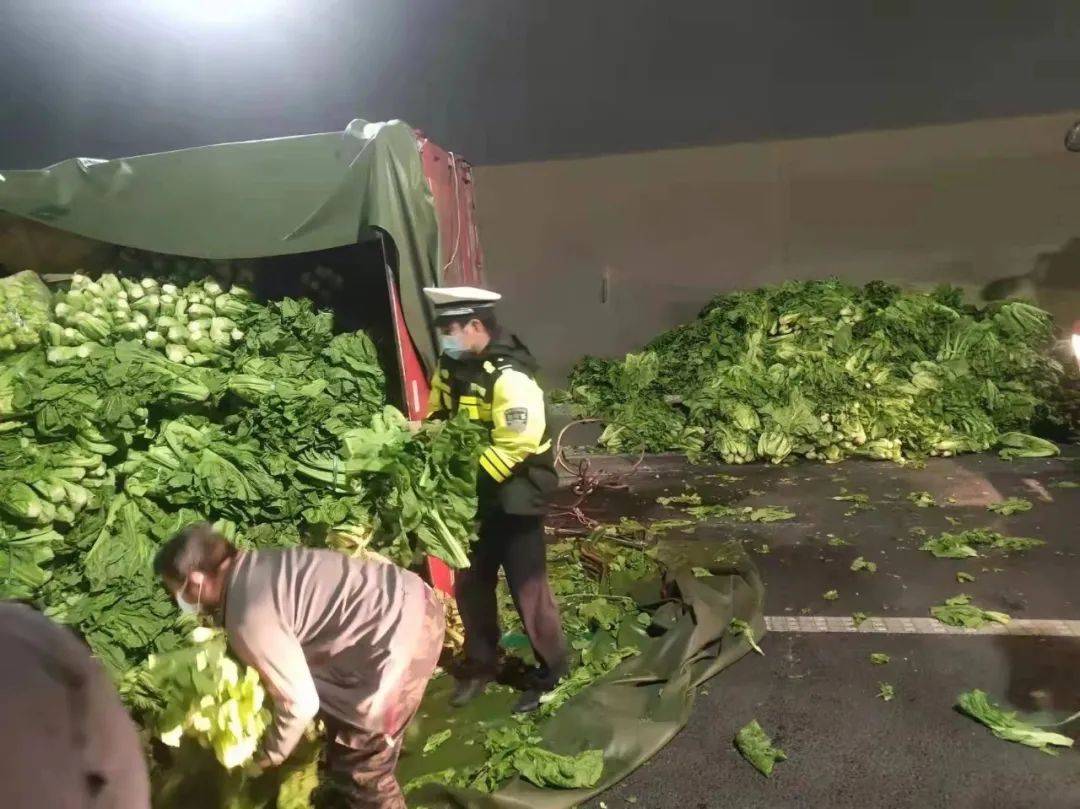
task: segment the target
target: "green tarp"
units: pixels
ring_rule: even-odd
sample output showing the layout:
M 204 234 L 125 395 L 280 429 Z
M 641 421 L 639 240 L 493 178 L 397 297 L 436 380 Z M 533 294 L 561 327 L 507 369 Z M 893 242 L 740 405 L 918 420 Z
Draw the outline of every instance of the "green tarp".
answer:
M 655 609 L 654 618 L 661 631 L 638 642 L 642 654 L 629 659 L 570 700 L 542 726 L 543 747 L 559 754 L 573 754 L 592 749 L 604 750 L 604 771 L 600 783 L 593 789 L 541 789 L 516 776 L 491 795 L 432 783 L 408 794 L 409 807 L 429 809 L 564 809 L 575 806 L 623 779 L 662 748 L 687 722 L 697 687 L 749 652 L 746 640 L 727 631 L 733 617 L 749 622 L 757 639 L 765 633 L 763 611 L 764 587 L 756 568 L 737 545 L 694 541 L 680 544 L 676 551 L 680 558 L 665 581 L 649 583 L 633 594 L 640 605 Z M 483 746 L 466 742 L 476 737 L 478 724 L 494 716 L 506 716 L 515 694 L 492 694 L 458 712 L 446 708 L 450 683 L 444 678 L 429 689 L 397 772 L 403 785 L 415 778 L 466 763 L 484 755 Z M 426 757 L 421 751 L 426 737 L 446 727 L 454 729 L 451 740 Z M 696 578 L 690 566 L 707 567 L 714 575 Z
M 414 133 L 405 122 L 371 123 L 355 119 L 343 132 L 224 144 L 111 160 L 71 159 L 41 170 L 0 172 L 0 210 L 102 242 L 168 254 L 211 259 L 239 259 L 302 253 L 353 244 L 362 232 L 373 227 L 388 233 L 397 248 L 402 307 L 410 330 L 425 360 L 432 361 L 434 349 L 421 287 L 438 283 L 439 245 L 435 212 Z

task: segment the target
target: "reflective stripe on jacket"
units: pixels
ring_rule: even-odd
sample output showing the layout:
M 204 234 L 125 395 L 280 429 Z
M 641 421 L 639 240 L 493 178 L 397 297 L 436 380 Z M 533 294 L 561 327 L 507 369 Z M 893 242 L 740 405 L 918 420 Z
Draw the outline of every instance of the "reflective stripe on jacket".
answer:
M 534 378 L 535 362 L 522 344 L 515 338 L 494 341 L 483 355 L 457 361 L 443 356 L 432 377 L 428 411 L 428 417 L 448 416 L 463 411 L 472 419 L 489 426 L 490 443 L 482 452 L 479 462 L 482 474 L 479 488 L 483 500 L 485 492 L 485 478 L 497 485 L 500 504 L 508 513 L 528 514 L 542 513 L 544 499 L 555 487 L 557 477 L 554 471 L 543 391 Z

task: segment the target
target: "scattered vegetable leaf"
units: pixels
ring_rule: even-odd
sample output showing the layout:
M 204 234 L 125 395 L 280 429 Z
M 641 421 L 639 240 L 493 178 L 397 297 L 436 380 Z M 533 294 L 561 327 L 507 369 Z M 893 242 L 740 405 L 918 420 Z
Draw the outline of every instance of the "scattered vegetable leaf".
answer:
M 776 762 L 786 760 L 787 756 L 781 748 L 776 747 L 757 721 L 753 720 L 737 732 L 734 742 L 735 746 L 748 762 L 752 764 L 757 770 L 767 777 L 772 775 Z
M 986 693 L 978 689 L 971 690 L 958 696 L 957 708 L 963 713 L 988 727 L 998 738 L 1022 744 L 1052 755 L 1057 754 L 1051 746 L 1072 747 L 1075 742 L 1070 737 L 1041 729 L 1017 718 L 1016 713 L 1003 711 L 997 704 L 991 702 Z
M 930 611 L 932 616 L 943 623 L 953 626 L 969 628 L 977 628 L 991 621 L 1003 624 L 1010 623 L 1010 616 L 1002 612 L 988 611 L 971 604 L 970 596 L 962 594 L 946 600 L 945 604 L 932 607 Z

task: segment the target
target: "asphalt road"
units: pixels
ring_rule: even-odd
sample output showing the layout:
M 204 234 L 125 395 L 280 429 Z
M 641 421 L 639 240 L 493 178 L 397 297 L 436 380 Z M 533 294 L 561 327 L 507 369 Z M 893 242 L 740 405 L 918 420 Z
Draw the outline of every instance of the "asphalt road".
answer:
M 701 809 L 770 807 L 958 807 L 965 808 L 1080 807 L 1080 750 L 1055 757 L 1000 740 L 952 708 L 960 692 L 980 687 L 1004 705 L 1022 710 L 1080 710 L 1080 637 L 991 637 L 772 633 L 763 640 L 764 657 L 748 656 L 701 689 L 688 727 L 649 763 L 587 806 Z M 922 471 L 879 463 L 729 468 L 693 467 L 676 458 L 650 458 L 631 480 L 630 491 L 598 493 L 585 504 L 588 514 L 601 520 L 630 515 L 646 520 L 680 515 L 655 503 L 655 497 L 691 488 L 707 503 L 786 506 L 798 515 L 790 521 L 763 525 L 716 522 L 698 526 L 689 536 L 728 535 L 745 539 L 749 549 L 768 544 L 768 552 L 755 554 L 768 588 L 765 612 L 770 615 L 833 615 L 928 616 L 928 608 L 961 591 L 971 594 L 978 605 L 1024 618 L 1080 618 L 1080 541 L 1080 489 L 1054 487 L 1052 483 L 1080 479 L 1077 457 L 1007 463 L 991 455 L 932 461 Z M 919 550 L 914 528 L 934 533 L 976 527 L 1046 540 L 1046 546 L 1010 557 L 994 552 L 975 560 L 943 560 Z M 768 780 L 742 760 L 731 743 L 737 729 L 755 717 L 789 755 Z M 986 510 L 986 504 L 1011 496 L 1025 497 L 1035 503 L 1032 511 L 1004 518 Z M 911 491 L 931 491 L 940 506 L 919 509 L 906 499 Z M 849 570 L 856 555 L 878 563 L 876 574 Z M 897 698 L 887 703 L 877 697 L 879 681 L 894 684 Z M 868 509 L 831 498 L 848 494 L 868 495 Z M 869 654 L 879 650 L 893 658 L 887 666 L 871 665 Z M 977 577 L 961 586 L 954 576 L 960 569 Z M 851 545 L 829 546 L 830 535 L 846 539 Z M 831 588 L 841 593 L 835 602 L 821 598 Z

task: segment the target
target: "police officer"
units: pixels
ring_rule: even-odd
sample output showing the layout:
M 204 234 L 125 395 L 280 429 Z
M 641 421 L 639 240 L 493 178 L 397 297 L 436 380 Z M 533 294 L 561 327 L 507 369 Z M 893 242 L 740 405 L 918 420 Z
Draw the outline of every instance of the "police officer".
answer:
M 478 540 L 471 550 L 470 567 L 458 573 L 456 583 L 457 602 L 465 630 L 465 665 L 450 703 L 460 707 L 477 696 L 496 678 L 500 632 L 497 616 L 496 587 L 500 566 L 505 572 L 508 586 L 539 665 L 531 674 L 528 686 L 513 709 L 518 713 L 535 710 L 543 693 L 552 689 L 566 670 L 567 651 L 558 611 L 547 577 L 543 521 L 547 499 L 557 486 L 551 441 L 547 430 L 544 395 L 536 380 L 537 362 L 517 337 L 503 332 L 496 319 L 494 305 L 502 296 L 490 291 L 468 287 L 424 289 L 434 308 L 442 353 L 431 382 L 429 418 L 444 418 L 461 411 L 489 428 L 490 442 L 479 457 L 479 514 Z

